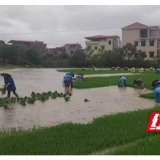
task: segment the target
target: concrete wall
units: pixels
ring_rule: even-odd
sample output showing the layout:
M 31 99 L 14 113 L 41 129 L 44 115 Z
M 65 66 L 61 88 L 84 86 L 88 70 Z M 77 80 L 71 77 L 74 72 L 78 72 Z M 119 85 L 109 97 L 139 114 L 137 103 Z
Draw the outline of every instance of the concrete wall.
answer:
M 116 50 L 120 47 L 118 46 L 119 42 L 118 43 L 119 39 L 120 38 L 108 38 L 107 40 L 103 41 L 85 41 L 85 42 L 87 49 L 90 45 L 92 51 L 93 50 L 94 51 L 93 54 L 97 54 L 99 49 L 100 51 L 102 46 L 103 46 L 106 48 L 103 50 L 110 51 Z M 111 41 L 111 44 L 109 44 L 109 41 Z M 94 48 L 97 47 L 97 49 Z
M 134 44 L 135 39 L 136 40 L 139 40 L 140 36 L 140 30 L 138 29 L 131 30 L 131 29 L 126 30 L 122 29 L 122 47 L 128 43 L 130 43 Z

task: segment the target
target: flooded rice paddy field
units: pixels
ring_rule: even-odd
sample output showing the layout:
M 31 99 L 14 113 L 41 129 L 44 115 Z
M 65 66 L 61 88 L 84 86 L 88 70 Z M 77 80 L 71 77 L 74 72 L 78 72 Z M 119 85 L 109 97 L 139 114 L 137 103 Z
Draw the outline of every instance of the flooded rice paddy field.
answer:
M 98 88 L 88 89 L 75 89 L 73 88 L 72 92 L 71 101 L 66 102 L 63 98 L 51 99 L 44 102 L 37 101 L 33 104 L 28 104 L 24 107 L 18 104 L 9 105 L 9 109 L 6 110 L 0 107 L 0 129 L 7 128 L 12 128 L 19 127 L 17 128 L 27 129 L 31 128 L 35 126 L 51 126 L 59 124 L 66 122 L 81 123 L 85 123 L 92 122 L 94 118 L 102 116 L 108 114 L 113 114 L 119 112 L 123 112 L 146 108 L 152 108 L 155 104 L 154 100 L 149 100 L 137 97 L 142 93 L 147 93 L 151 91 L 144 89 L 141 90 L 128 87 L 124 88 L 119 88 L 116 86 L 111 86 L 109 87 Z M 17 88 L 17 92 L 20 97 L 30 96 L 32 91 L 39 93 L 51 91 L 65 92 L 64 88 L 62 85 L 62 80 L 65 73 L 62 72 L 58 72 L 54 69 L 13 69 L 15 70 L 0 71 L 0 73 L 6 72 L 11 74 L 15 82 Z M 0 86 L 4 85 L 3 84 L 3 77 L 0 77 Z M 84 102 L 84 99 L 88 99 L 90 102 Z M 7 95 L 0 95 L 0 97 L 4 97 Z M 10 97 L 15 97 L 12 93 Z

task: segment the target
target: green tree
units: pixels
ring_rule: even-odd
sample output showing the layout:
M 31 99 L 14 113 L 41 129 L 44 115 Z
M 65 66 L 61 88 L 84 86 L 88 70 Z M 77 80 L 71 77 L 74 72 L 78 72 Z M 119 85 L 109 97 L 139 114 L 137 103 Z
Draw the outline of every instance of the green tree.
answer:
M 68 58 L 69 64 L 70 66 L 79 67 L 84 67 L 85 65 L 86 60 L 86 56 L 83 50 L 77 50 L 76 52 L 69 56 L 69 60 Z
M 131 60 L 134 59 L 135 52 L 137 51 L 135 45 L 130 44 L 132 43 L 126 43 L 128 44 L 124 45 L 122 49 L 124 50 L 124 54 L 127 58 L 127 60 Z
M 3 45 L 0 49 L 0 56 L 3 60 L 4 62 L 4 64 L 6 64 L 8 59 L 9 59 L 11 54 L 10 45 L 4 44 L 6 45 Z
M 40 65 L 42 61 L 42 58 L 39 54 L 37 48 L 32 48 L 26 51 L 26 58 L 31 64 Z
M 138 50 L 138 51 L 134 53 L 134 59 L 138 61 L 142 61 L 147 57 L 146 53 L 140 50 Z
M 0 48 L 0 57 L 3 58 L 5 64 L 8 60 L 8 63 L 13 64 L 19 64 L 21 60 L 22 61 L 25 61 L 25 51 L 28 49 L 23 45 L 17 44 L 11 45 L 6 45 L 8 44 L 4 45 Z

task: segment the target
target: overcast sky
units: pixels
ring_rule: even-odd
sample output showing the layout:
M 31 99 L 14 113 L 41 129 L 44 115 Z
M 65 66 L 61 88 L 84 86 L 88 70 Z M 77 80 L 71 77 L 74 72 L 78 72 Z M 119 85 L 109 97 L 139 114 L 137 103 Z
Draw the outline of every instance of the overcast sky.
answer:
M 0 5 L 0 40 L 4 40 L 6 43 L 11 40 L 27 40 L 36 41 L 34 40 L 42 41 L 47 44 L 47 48 L 61 47 L 65 44 L 72 43 L 80 43 L 84 49 L 86 39 L 83 37 L 98 35 L 117 35 L 122 37 L 122 32 L 121 28 L 131 24 L 137 22 L 147 25 L 160 25 L 160 5 L 148 5 L 146 6 L 140 5 L 79 5 L 18 5 Z

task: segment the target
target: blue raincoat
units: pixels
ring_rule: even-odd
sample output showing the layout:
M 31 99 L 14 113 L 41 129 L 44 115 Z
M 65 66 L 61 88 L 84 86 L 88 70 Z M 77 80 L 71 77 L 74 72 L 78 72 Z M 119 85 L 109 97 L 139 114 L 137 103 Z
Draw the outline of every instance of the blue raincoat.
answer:
M 154 84 L 154 86 L 156 86 L 160 85 L 160 81 L 156 81 Z
M 71 85 L 72 86 L 73 86 L 72 79 L 73 78 L 68 77 L 64 79 L 64 84 L 67 86 Z
M 125 87 L 126 85 L 127 78 L 126 77 L 122 77 L 119 79 L 118 86 L 121 87 Z
M 154 94 L 155 100 L 156 103 L 160 103 L 160 87 L 156 87 L 154 90 Z
M 11 76 L 6 76 L 8 77 L 4 77 L 4 81 L 5 85 L 9 84 L 7 88 L 8 91 L 15 91 L 16 89 L 16 87 L 14 81 Z
M 67 72 L 66 75 L 73 77 L 74 77 L 73 73 L 71 72 Z
M 156 73 L 160 73 L 160 69 L 158 68 L 155 69 Z
M 65 84 L 64 81 L 65 79 L 69 77 L 70 78 L 71 78 L 73 77 L 69 75 L 65 75 L 62 81 L 63 85 Z

